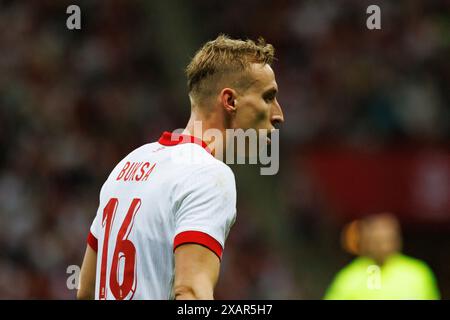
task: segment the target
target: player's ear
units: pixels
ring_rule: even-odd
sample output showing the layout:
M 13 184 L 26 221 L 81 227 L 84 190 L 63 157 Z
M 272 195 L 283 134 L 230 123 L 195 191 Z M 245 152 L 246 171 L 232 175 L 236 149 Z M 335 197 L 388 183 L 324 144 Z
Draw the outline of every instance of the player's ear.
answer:
M 236 109 L 236 91 L 230 88 L 224 88 L 221 92 L 220 97 L 221 100 L 221 104 L 224 108 L 226 112 L 231 114 L 235 113 Z

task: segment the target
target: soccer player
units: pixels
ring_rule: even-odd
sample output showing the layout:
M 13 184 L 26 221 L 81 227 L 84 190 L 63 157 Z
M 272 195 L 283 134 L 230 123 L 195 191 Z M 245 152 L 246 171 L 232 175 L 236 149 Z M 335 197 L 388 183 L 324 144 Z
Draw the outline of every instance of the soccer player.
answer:
M 77 299 L 213 299 L 214 288 L 218 279 L 222 254 L 226 238 L 236 218 L 236 193 L 234 175 L 227 165 L 215 158 L 219 148 L 226 148 L 227 143 L 204 138 L 202 133 L 194 130 L 195 123 L 201 122 L 203 130 L 213 129 L 224 133 L 228 129 L 264 129 L 272 131 L 277 123 L 284 122 L 282 111 L 276 97 L 278 88 L 271 65 L 274 57 L 274 47 L 261 39 L 257 42 L 237 40 L 221 35 L 213 41 L 207 42 L 196 54 L 186 69 L 191 107 L 190 119 L 182 134 L 164 132 L 158 141 L 144 145 L 133 151 L 116 165 L 101 189 L 99 207 L 88 236 L 88 242 L 81 271 Z M 183 155 L 193 155 L 197 161 L 183 161 Z

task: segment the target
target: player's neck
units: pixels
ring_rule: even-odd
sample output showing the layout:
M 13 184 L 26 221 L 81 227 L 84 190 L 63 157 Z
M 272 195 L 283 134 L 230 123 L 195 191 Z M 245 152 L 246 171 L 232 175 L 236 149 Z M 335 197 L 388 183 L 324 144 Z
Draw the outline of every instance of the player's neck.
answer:
M 217 113 L 210 114 L 206 117 L 199 113 L 195 112 L 191 112 L 191 116 L 182 134 L 190 135 L 203 140 L 207 144 L 210 149 L 213 156 L 216 156 L 216 151 L 218 147 L 223 148 L 222 144 L 219 144 L 218 141 L 214 141 L 214 136 L 209 135 L 204 133 L 208 130 L 211 129 L 219 130 L 222 134 L 222 137 L 225 137 L 225 128 L 223 124 L 223 119 L 221 119 Z

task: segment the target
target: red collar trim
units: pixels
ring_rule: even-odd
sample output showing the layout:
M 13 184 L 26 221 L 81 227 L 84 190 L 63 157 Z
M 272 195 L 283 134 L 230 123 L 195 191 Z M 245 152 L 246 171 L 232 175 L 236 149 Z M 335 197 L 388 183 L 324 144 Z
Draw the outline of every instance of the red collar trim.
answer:
M 170 146 L 187 143 L 193 143 L 197 144 L 201 146 L 207 151 L 211 154 L 211 150 L 208 147 L 206 143 L 201 139 L 190 135 L 178 134 L 173 133 L 165 131 L 161 136 L 158 141 L 161 145 Z

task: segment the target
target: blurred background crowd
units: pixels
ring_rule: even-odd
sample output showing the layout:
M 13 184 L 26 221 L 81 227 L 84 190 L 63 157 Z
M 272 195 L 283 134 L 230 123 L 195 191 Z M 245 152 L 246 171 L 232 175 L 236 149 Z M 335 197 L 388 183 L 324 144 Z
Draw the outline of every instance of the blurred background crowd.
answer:
M 116 163 L 134 148 L 159 138 L 161 132 L 182 128 L 189 118 L 189 103 L 183 69 L 200 45 L 221 33 L 240 38 L 264 38 L 275 46 L 277 59 L 274 66 L 280 91 L 278 96 L 286 120 L 281 129 L 280 170 L 276 176 L 260 176 L 257 166 L 232 166 L 236 174 L 238 197 L 238 218 L 227 242 L 216 299 L 322 299 L 336 273 L 354 257 L 340 245 L 341 230 L 347 223 L 370 214 L 389 211 L 398 218 L 402 229 L 404 252 L 427 263 L 434 272 L 442 298 L 450 299 L 450 111 L 450 6 L 448 1 L 395 1 L 327 0 L 305 1 L 283 0 L 213 1 L 207 0 L 181 1 L 43 1 L 0 1 L 0 299 L 74 299 L 76 293 L 66 287 L 68 265 L 81 265 L 89 227 L 97 209 L 100 187 Z M 366 28 L 366 7 L 371 4 L 380 5 L 382 29 L 371 31 Z M 81 30 L 66 29 L 66 7 L 75 3 L 81 7 Z

